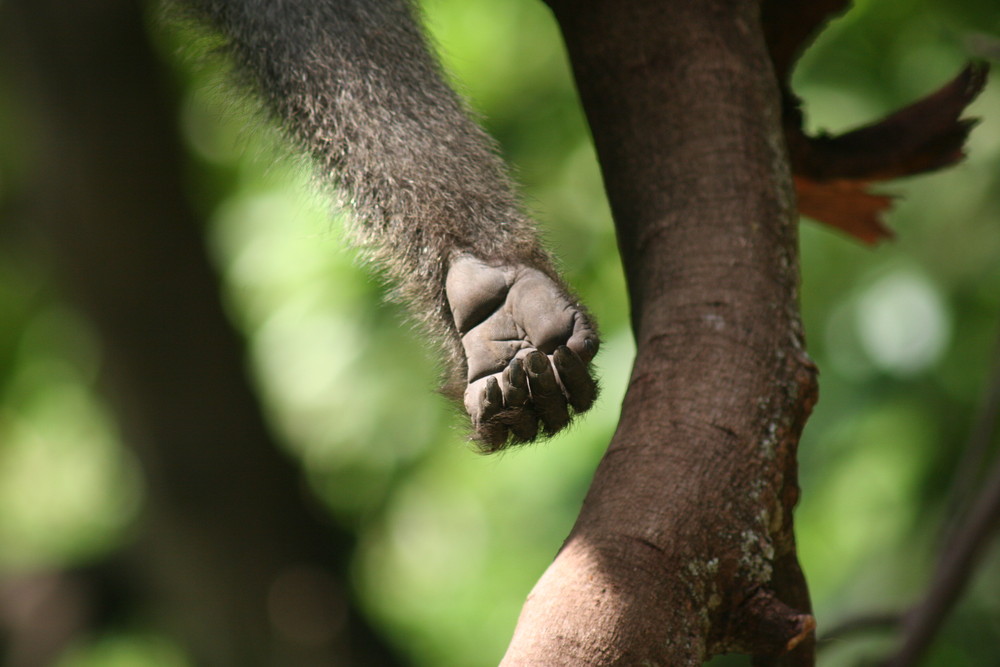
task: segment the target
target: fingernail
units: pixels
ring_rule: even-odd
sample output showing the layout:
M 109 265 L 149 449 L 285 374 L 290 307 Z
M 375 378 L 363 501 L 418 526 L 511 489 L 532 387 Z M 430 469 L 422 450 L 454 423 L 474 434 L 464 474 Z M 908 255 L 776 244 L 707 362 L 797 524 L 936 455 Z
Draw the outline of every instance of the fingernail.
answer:
M 510 362 L 508 369 L 509 373 L 508 377 L 511 384 L 517 386 L 524 384 L 524 369 L 520 360 L 515 359 Z
M 531 373 L 538 374 L 545 372 L 548 367 L 549 362 L 545 354 L 539 351 L 531 353 L 526 359 L 527 363 L 527 368 Z
M 502 392 L 499 384 L 496 378 L 490 377 L 487 382 L 486 393 L 485 391 L 486 401 L 490 404 L 498 404 L 502 403 Z

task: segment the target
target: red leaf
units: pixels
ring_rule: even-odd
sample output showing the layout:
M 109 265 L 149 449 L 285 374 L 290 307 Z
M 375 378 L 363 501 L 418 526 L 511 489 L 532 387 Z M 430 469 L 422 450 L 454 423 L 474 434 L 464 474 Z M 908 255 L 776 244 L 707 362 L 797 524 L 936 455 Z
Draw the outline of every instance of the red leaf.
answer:
M 892 206 L 892 196 L 872 194 L 865 189 L 869 183 L 844 179 L 821 182 L 814 181 L 805 177 L 794 176 L 800 214 L 840 230 L 868 244 L 874 244 L 884 239 L 893 238 L 893 232 L 881 222 L 881 214 Z

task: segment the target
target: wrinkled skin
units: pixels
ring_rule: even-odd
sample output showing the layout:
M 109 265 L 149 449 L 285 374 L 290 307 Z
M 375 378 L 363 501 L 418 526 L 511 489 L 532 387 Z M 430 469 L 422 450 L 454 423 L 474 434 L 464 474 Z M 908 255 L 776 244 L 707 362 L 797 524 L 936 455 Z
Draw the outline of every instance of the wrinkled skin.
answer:
M 599 345 L 597 333 L 589 317 L 563 287 L 539 270 L 525 266 L 493 266 L 465 254 L 452 262 L 447 275 L 446 294 L 462 343 L 468 367 L 467 386 L 464 396 L 465 407 L 472 420 L 475 438 L 486 451 L 494 451 L 512 443 L 528 442 L 537 438 L 540 430 L 546 435 L 554 434 L 566 426 L 574 413 L 588 410 L 596 398 L 597 387 L 588 370 L 589 363 L 596 353 Z

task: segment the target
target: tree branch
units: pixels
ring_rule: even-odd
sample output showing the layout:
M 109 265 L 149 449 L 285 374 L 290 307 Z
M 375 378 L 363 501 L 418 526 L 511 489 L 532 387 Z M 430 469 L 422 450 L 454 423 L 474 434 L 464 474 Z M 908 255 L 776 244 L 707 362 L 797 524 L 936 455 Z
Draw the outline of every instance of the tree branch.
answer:
M 849 0 L 818 0 L 812 3 L 793 0 L 762 0 L 762 17 L 769 53 L 782 91 L 783 119 L 801 213 L 870 244 L 892 236 L 892 231 L 882 223 L 881 217 L 892 205 L 893 197 L 868 192 L 872 183 L 931 171 L 948 166 L 962 159 L 967 136 L 975 123 L 959 117 L 981 91 L 986 81 L 987 65 L 979 63 L 969 64 L 957 77 L 932 94 L 874 123 L 837 135 L 806 135 L 801 103 L 792 90 L 791 77 L 795 62 L 827 22 L 850 5 Z
M 802 126 L 803 119 L 796 100 L 789 89 L 786 93 L 784 124 L 799 201 L 799 209 L 802 214 L 839 229 L 867 243 L 873 243 L 893 235 L 880 219 L 882 214 L 892 206 L 892 197 L 869 192 L 871 184 L 942 169 L 963 160 L 966 140 L 977 121 L 960 117 L 985 86 L 988 70 L 986 64 L 969 64 L 952 80 L 933 93 L 878 121 L 838 135 L 807 136 Z
M 981 488 L 982 475 L 989 462 L 991 445 L 1000 422 L 1000 336 L 995 343 L 992 360 L 992 370 L 979 402 L 973 426 L 963 450 L 962 457 L 952 480 L 948 505 L 948 514 L 951 518 L 948 528 L 948 533 L 954 533 L 961 517 L 965 514 L 977 488 Z M 951 543 L 951 534 L 945 534 L 943 541 L 946 545 Z
M 798 496 L 795 455 L 798 436 L 815 399 L 814 369 L 804 353 L 797 304 L 796 226 L 791 180 L 782 137 L 779 89 L 772 73 L 756 2 L 614 1 L 550 2 L 562 29 L 602 167 L 628 281 L 638 353 L 617 433 L 600 465 L 577 522 L 562 551 L 528 597 L 504 665 L 696 665 L 716 653 L 736 651 L 775 657 L 798 645 L 792 665 L 812 664 L 812 624 L 807 593 L 795 556 L 791 512 Z
M 916 665 L 933 640 L 948 614 L 963 592 L 985 553 L 990 541 L 1000 526 L 1000 457 L 997 457 L 978 495 L 965 518 L 947 538 L 930 585 L 922 601 L 905 615 L 900 632 L 900 648 L 887 662 L 887 667 L 911 667 Z M 978 442 L 990 442 L 996 435 L 998 393 L 996 389 L 1000 384 L 1000 357 L 996 357 L 984 407 L 978 416 L 970 437 L 972 446 Z

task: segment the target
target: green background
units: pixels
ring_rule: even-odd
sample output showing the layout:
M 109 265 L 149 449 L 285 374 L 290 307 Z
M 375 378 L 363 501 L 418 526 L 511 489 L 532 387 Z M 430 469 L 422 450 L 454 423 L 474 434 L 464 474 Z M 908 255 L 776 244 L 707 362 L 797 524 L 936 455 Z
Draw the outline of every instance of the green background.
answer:
M 464 439 L 462 419 L 434 391 L 438 375 L 430 349 L 343 240 L 343 224 L 310 189 L 302 167 L 293 160 L 276 161 L 273 131 L 246 131 L 253 121 L 228 102 L 220 70 L 190 67 L 176 31 L 156 36 L 165 60 L 184 82 L 176 113 L 190 152 L 191 193 L 211 220 L 208 242 L 222 274 L 228 311 L 250 342 L 250 363 L 271 422 L 336 520 L 360 536 L 352 576 L 369 613 L 416 666 L 461 667 L 496 665 L 506 646 L 524 598 L 571 527 L 593 470 L 613 432 L 634 350 L 627 324 L 628 305 L 600 176 L 555 24 L 543 4 L 534 0 L 425 0 L 427 23 L 448 70 L 499 142 L 567 276 L 601 322 L 605 343 L 596 363 L 604 391 L 596 408 L 574 428 L 546 444 L 491 457 L 478 456 Z M 821 370 L 821 399 L 800 446 L 802 499 L 797 515 L 798 544 L 822 631 L 854 616 L 905 609 L 924 590 L 949 512 L 953 477 L 996 355 L 1000 306 L 1000 87 L 993 81 L 969 111 L 983 120 L 971 135 L 969 159 L 955 169 L 884 186 L 900 198 L 888 220 L 899 238 L 872 250 L 806 220 L 802 225 L 802 305 L 810 350 Z M 44 257 L 30 243 L 13 240 L 0 245 L 0 575 L 93 562 L 125 542 L 144 500 L 142 474 L 118 441 L 115 420 L 96 390 L 102 355 L 88 325 L 63 298 Z M 871 121 L 933 90 L 955 75 L 974 51 L 1000 38 L 1000 7 L 987 0 L 863 1 L 828 29 L 802 61 L 794 80 L 812 130 L 840 131 Z M 977 573 L 926 664 L 945 667 L 1000 664 L 1000 558 L 993 552 Z M 75 647 L 61 665 L 187 665 L 183 650 L 137 619 L 134 626 Z M 823 665 L 851 665 L 892 648 L 891 635 L 874 631 L 827 643 L 820 657 Z M 0 198 L 17 164 L 6 156 L 0 164 Z M 0 135 L 17 132 L 0 102 Z

